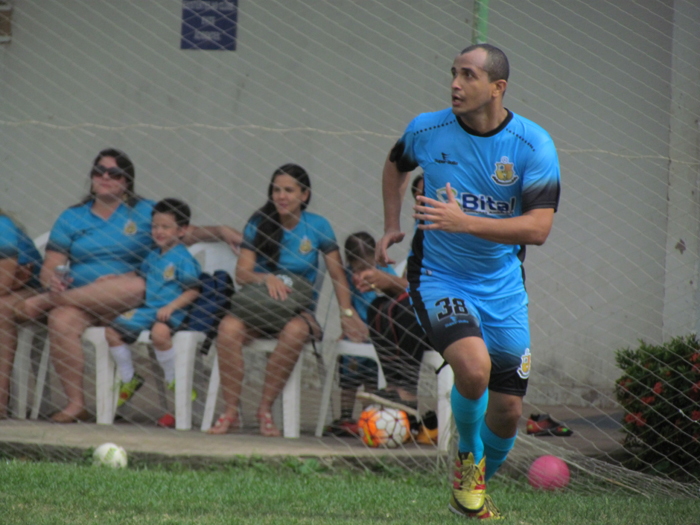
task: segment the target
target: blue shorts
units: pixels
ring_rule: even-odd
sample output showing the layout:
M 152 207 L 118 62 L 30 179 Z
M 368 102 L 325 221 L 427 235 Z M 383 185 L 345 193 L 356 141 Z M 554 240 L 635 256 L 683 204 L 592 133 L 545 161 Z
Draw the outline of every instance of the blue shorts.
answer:
M 479 337 L 484 340 L 490 356 L 492 365 L 489 389 L 501 393 L 520 396 L 525 396 L 531 365 L 527 296 L 526 291 L 505 298 L 489 299 L 476 295 L 465 285 L 457 281 L 450 281 L 434 276 L 420 275 L 419 279 L 410 279 L 409 294 L 418 318 L 434 349 L 441 353 L 454 342 L 467 337 Z
M 126 344 L 130 344 L 136 341 L 143 330 L 151 330 L 153 326 L 157 322 L 157 316 L 158 308 L 149 308 L 143 307 L 128 311 L 120 315 L 113 321 L 111 325 L 120 335 Z M 172 316 L 167 324 L 171 327 L 171 332 L 178 329 L 180 323 L 175 323 Z

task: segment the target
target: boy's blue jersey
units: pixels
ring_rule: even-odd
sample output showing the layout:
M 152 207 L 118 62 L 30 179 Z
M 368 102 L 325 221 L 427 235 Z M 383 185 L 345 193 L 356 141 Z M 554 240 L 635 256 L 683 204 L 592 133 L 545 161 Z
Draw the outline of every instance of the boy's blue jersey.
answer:
M 33 264 L 32 272 L 33 274 L 32 283 L 38 283 L 39 275 L 42 264 L 42 258 L 33 241 L 7 216 L 0 215 L 0 259 L 11 258 L 17 258 L 18 265 L 23 266 L 29 264 Z
M 358 290 L 354 284 L 352 278 L 352 271 L 348 268 L 346 268 L 346 276 L 351 294 L 352 305 L 362 320 L 367 324 L 367 314 L 369 306 L 378 295 L 374 289 L 363 293 Z M 397 275 L 393 267 L 390 266 L 384 267 L 377 265 L 376 268 L 390 275 L 395 276 Z
M 160 308 L 169 304 L 187 290 L 198 286 L 201 269 L 199 262 L 195 259 L 183 245 L 176 245 L 161 256 L 160 248 L 151 251 L 141 265 L 139 272 L 146 280 L 146 290 L 144 307 L 151 308 Z M 172 314 L 173 326 L 179 326 L 186 314 L 185 309 L 179 309 Z
M 339 250 L 334 232 L 328 220 L 321 216 L 303 210 L 299 223 L 291 230 L 283 230 L 280 251 L 280 256 L 277 269 L 302 276 L 314 284 L 317 275 L 319 262 L 319 252 L 326 254 Z M 247 223 L 244 232 L 242 247 L 252 251 L 256 251 L 253 243 L 257 232 L 257 227 L 261 219 L 254 215 Z M 264 256 L 256 252 L 256 259 L 255 272 L 268 273 L 273 271 L 272 265 L 266 260 Z
M 534 208 L 558 208 L 560 188 L 560 174 L 557 154 L 552 140 L 545 130 L 536 124 L 509 111 L 506 119 L 497 129 L 483 135 L 468 128 L 447 108 L 440 112 L 421 114 L 412 121 L 392 152 L 392 158 L 401 172 L 410 171 L 419 165 L 424 169 L 425 196 L 447 202 L 446 183 L 450 183 L 453 193 L 464 212 L 471 215 L 500 219 L 519 216 Z M 496 243 L 467 234 L 458 234 L 432 230 L 417 230 L 413 243 L 409 271 L 433 272 L 469 283 L 475 293 L 496 297 L 510 295 L 523 289 L 520 246 Z
M 72 288 L 86 285 L 105 275 L 114 274 L 122 274 L 137 270 L 152 247 L 151 230 L 151 221 L 154 202 L 150 200 L 140 200 L 133 208 L 122 202 L 109 218 L 105 220 L 91 212 L 93 201 L 65 210 L 58 218 L 51 232 L 46 251 L 55 251 L 67 255 L 71 266 Z

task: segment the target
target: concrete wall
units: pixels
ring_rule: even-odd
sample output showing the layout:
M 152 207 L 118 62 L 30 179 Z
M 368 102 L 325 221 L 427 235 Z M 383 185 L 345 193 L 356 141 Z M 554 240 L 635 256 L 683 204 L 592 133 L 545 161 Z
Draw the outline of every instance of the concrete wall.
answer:
M 454 55 L 471 40 L 472 2 L 393 0 L 378 2 L 241 0 L 237 51 L 180 51 L 180 1 L 15 1 L 12 42 L 0 47 L 0 207 L 14 213 L 34 236 L 48 229 L 57 215 L 86 191 L 89 163 L 100 148 L 111 145 L 125 149 L 137 164 L 137 190 L 149 198 L 179 195 L 192 205 L 197 223 L 225 223 L 240 227 L 261 203 L 274 168 L 290 160 L 304 165 L 313 177 L 313 210 L 330 218 L 341 243 L 350 232 L 365 228 L 377 236 L 382 230 L 380 170 L 388 149 L 416 113 L 441 109 L 449 103 L 449 70 Z M 547 245 L 529 250 L 526 265 L 531 303 L 533 362 L 530 401 L 606 404 L 615 377 L 614 350 L 643 339 L 658 343 L 665 335 L 695 328 L 696 311 L 682 320 L 667 305 L 697 304 L 686 284 L 697 272 L 697 198 L 684 188 L 668 203 L 670 150 L 684 162 L 671 169 L 694 189 L 697 172 L 697 128 L 690 114 L 696 115 L 698 72 L 698 45 L 691 29 L 700 21 L 700 13 L 687 2 L 676 2 L 683 15 L 674 17 L 674 1 L 590 1 L 573 6 L 555 1 L 511 1 L 490 2 L 488 40 L 507 51 L 512 71 L 505 105 L 546 128 L 557 143 L 562 170 L 563 200 Z M 673 252 L 680 234 L 667 235 L 667 222 L 688 226 L 686 255 Z M 681 255 L 685 273 L 669 299 L 667 269 Z M 692 220 L 673 216 L 677 203 L 693 210 Z M 412 224 L 407 198 L 403 224 Z M 394 249 L 397 258 L 406 256 L 406 245 Z M 680 68 L 679 57 L 693 65 Z

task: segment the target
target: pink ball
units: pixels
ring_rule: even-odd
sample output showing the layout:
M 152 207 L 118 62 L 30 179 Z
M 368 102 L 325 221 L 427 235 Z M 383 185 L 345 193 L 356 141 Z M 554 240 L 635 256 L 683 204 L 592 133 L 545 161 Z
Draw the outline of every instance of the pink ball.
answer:
M 537 458 L 532 464 L 528 473 L 528 480 L 531 486 L 536 489 L 547 490 L 554 491 L 552 490 L 562 489 L 567 486 L 570 480 L 570 472 L 566 463 L 560 458 L 551 455 L 548 455 Z

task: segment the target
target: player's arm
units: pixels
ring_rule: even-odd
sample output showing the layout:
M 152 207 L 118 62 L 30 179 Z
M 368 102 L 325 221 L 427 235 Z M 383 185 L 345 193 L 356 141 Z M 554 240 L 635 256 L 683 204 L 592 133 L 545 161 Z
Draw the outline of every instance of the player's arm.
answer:
M 367 327 L 352 305 L 352 299 L 343 264 L 339 250 L 337 250 L 324 254 L 324 261 L 326 265 L 328 273 L 331 278 L 338 303 L 340 312 L 350 311 L 351 315 L 349 317 L 341 314 L 341 327 L 343 335 L 353 342 L 361 342 L 366 341 L 369 335 Z
M 183 240 L 184 244 L 189 246 L 197 242 L 225 242 L 229 245 L 234 253 L 238 253 L 239 247 L 243 240 L 243 236 L 241 232 L 231 227 L 223 225 L 217 226 L 195 226 L 189 225 Z
M 184 291 L 182 294 L 165 306 L 159 309 L 156 316 L 158 321 L 166 322 L 171 318 L 172 313 L 192 303 L 200 294 L 200 290 L 197 286 Z
M 408 176 L 408 172 L 403 172 L 399 170 L 396 162 L 391 160 L 391 153 L 386 158 L 383 170 L 382 183 L 382 190 L 384 209 L 384 235 L 379 241 L 376 248 L 376 261 L 383 266 L 396 263 L 389 258 L 387 250 L 392 245 L 401 242 L 405 236 L 405 232 L 401 232 L 400 221 L 401 206 Z
M 554 208 L 537 208 L 527 211 L 522 216 L 500 219 L 468 215 L 463 212 L 451 190 L 449 182 L 446 186 L 448 202 L 444 203 L 422 196 L 418 197 L 419 204 L 414 207 L 414 218 L 425 222 L 417 227 L 424 230 L 438 230 L 454 233 L 466 233 L 495 243 L 518 245 L 522 244 L 543 245 L 551 230 L 554 212 Z

